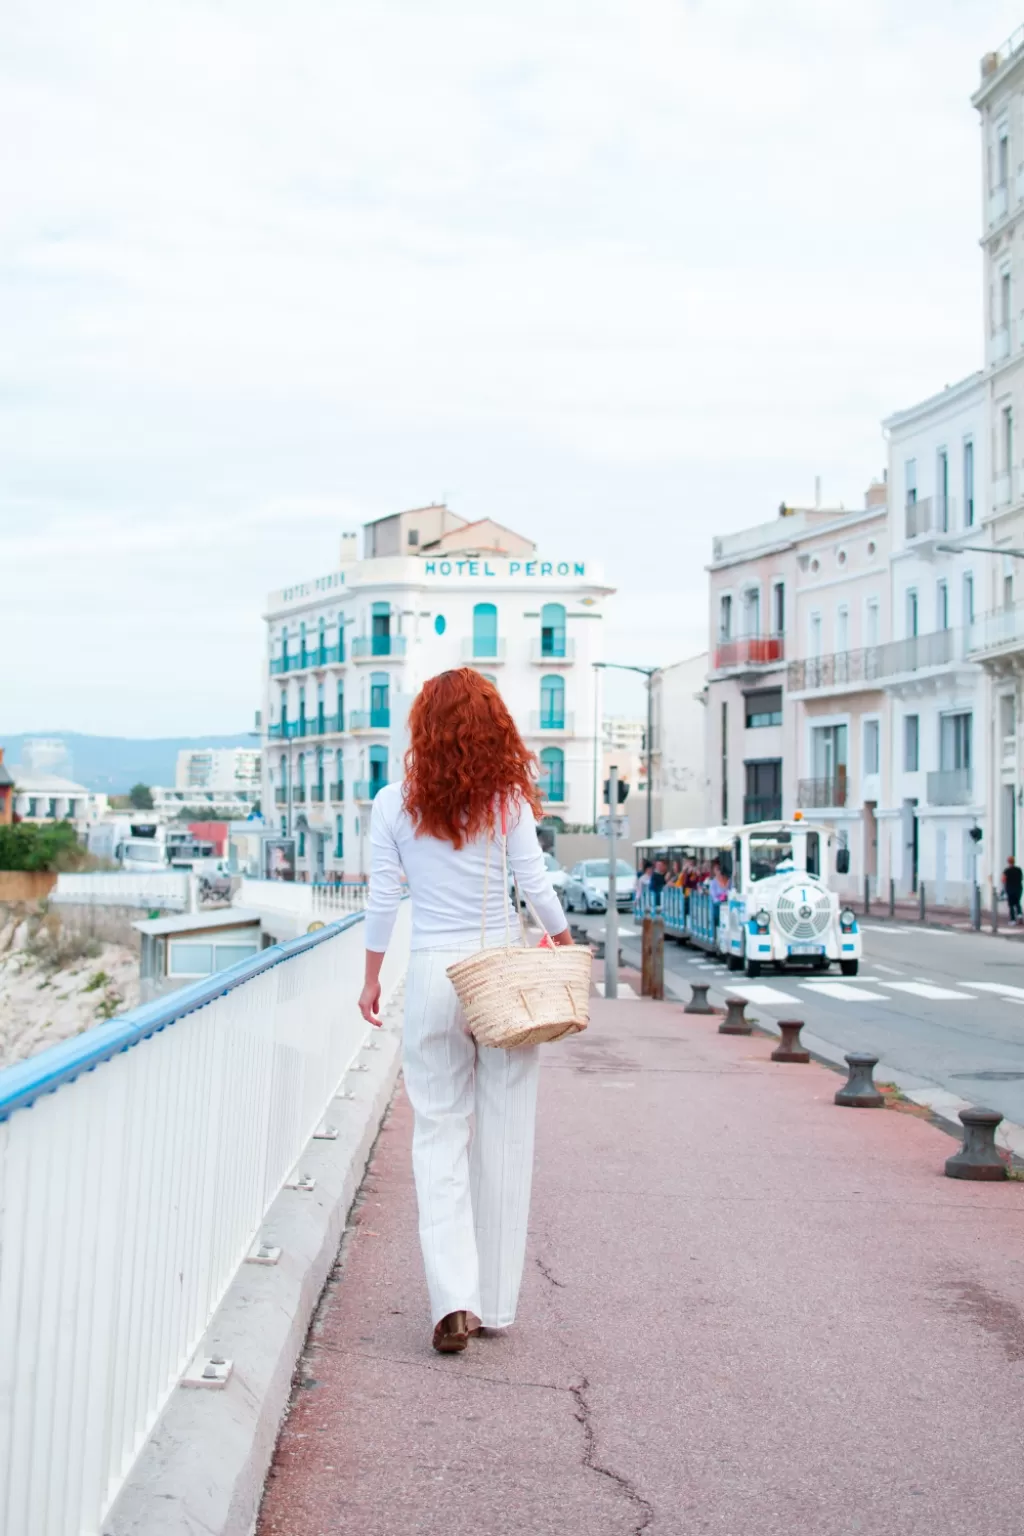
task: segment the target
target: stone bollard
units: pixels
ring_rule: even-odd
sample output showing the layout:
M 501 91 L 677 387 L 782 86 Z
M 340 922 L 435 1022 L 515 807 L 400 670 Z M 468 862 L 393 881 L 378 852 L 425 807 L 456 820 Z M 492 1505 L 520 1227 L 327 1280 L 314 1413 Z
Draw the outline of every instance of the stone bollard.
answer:
M 879 1059 L 869 1053 L 855 1052 L 844 1055 L 850 1071 L 846 1085 L 835 1093 L 834 1103 L 848 1107 L 884 1107 L 885 1101 L 883 1096 L 876 1088 L 873 1081 L 873 1070 Z
M 964 1127 L 964 1141 L 961 1150 L 946 1160 L 945 1171 L 947 1177 L 974 1180 L 1002 1180 L 1008 1176 L 1007 1168 L 995 1146 L 995 1132 L 1003 1117 L 1000 1112 L 980 1107 L 972 1107 L 959 1112 L 959 1117 Z
M 746 1002 L 743 998 L 726 996 L 727 1013 L 718 1027 L 718 1032 L 727 1035 L 752 1035 L 752 1025 L 745 1015 Z
M 809 1063 L 811 1054 L 801 1045 L 800 1036 L 804 1021 L 790 1020 L 778 1020 L 782 1038 L 778 1046 L 771 1054 L 771 1060 L 786 1063 Z
M 710 983 L 692 982 L 691 987 L 691 997 L 684 1007 L 684 1013 L 709 1015 L 715 1013 L 708 1001 L 708 992 Z

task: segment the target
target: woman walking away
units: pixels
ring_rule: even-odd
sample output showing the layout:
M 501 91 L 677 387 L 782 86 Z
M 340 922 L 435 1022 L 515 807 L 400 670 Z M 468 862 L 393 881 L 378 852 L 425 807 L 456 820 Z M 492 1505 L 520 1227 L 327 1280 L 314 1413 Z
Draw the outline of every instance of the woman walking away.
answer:
M 549 881 L 536 831 L 535 759 L 524 745 L 496 687 L 472 669 L 458 669 L 429 679 L 411 706 L 404 784 L 386 786 L 375 797 L 371 825 L 371 878 L 366 923 L 366 971 L 359 1007 L 367 1021 L 379 1026 L 380 968 L 395 920 L 404 870 L 412 900 L 412 951 L 406 990 L 403 1053 L 405 1087 L 414 1111 L 413 1161 L 422 1249 L 432 1313 L 434 1348 L 444 1353 L 461 1351 L 478 1327 L 503 1328 L 514 1321 L 524 1259 L 531 1184 L 539 1048 L 500 1049 L 476 1046 L 445 968 L 480 949 L 483 913 L 487 947 L 507 944 L 510 903 L 502 883 L 500 839 L 506 826 L 508 858 L 522 893 L 557 945 L 572 943 L 562 907 Z

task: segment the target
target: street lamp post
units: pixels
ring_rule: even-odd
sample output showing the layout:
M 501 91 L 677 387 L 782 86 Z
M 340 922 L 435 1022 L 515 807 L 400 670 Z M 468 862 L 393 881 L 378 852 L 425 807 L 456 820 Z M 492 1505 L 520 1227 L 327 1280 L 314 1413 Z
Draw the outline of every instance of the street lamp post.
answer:
M 649 839 L 653 834 L 652 811 L 652 676 L 661 669 L 657 667 L 646 667 L 628 664 L 601 662 L 592 662 L 594 669 L 606 670 L 610 669 L 632 671 L 645 677 L 647 681 L 647 723 L 645 749 L 647 786 L 646 791 L 646 835 Z M 610 815 L 617 815 L 617 806 L 613 805 L 609 807 Z M 595 740 L 595 753 L 598 744 Z

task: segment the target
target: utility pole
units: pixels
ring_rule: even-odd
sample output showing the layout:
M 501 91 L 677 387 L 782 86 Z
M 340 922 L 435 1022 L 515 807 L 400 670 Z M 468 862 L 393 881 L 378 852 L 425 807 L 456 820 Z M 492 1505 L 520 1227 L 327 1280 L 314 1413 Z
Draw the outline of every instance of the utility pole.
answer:
M 618 925 L 616 864 L 617 847 L 618 770 L 616 765 L 611 765 L 609 770 L 608 791 L 609 828 L 608 843 L 608 889 L 606 915 L 605 958 L 605 998 L 616 998 L 618 977 Z

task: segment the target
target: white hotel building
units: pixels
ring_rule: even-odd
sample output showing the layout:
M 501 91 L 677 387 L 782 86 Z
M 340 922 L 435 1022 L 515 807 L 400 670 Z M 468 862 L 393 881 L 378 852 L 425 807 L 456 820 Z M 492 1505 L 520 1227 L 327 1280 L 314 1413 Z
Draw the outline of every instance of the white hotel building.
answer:
M 595 738 L 595 662 L 603 658 L 603 619 L 610 590 L 591 561 L 584 558 L 543 558 L 532 542 L 488 519 L 469 524 L 441 504 L 384 517 L 365 526 L 363 558 L 358 558 L 356 533 L 343 533 L 340 565 L 330 573 L 271 594 L 268 602 L 263 751 L 263 809 L 268 828 L 295 841 L 297 878 L 315 880 L 359 877 L 368 871 L 370 809 L 380 787 L 401 777 L 409 706 L 425 679 L 451 668 L 471 665 L 495 681 L 540 764 L 540 789 L 554 827 L 592 822 L 598 744 Z

